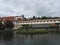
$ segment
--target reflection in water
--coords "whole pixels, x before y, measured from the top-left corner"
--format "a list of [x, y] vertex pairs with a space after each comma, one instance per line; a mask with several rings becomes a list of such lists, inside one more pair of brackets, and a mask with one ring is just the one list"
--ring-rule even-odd
[[[31, 40], [33, 38], [33, 34], [30, 34]], [[28, 35], [28, 34], [25, 35], [27, 39]]]
[[55, 33], [43, 34], [37, 34], [33, 35], [33, 34], [30, 35], [26, 34], [28, 35], [18, 34], [14, 33], [13, 35], [13, 32], [7, 32], [7, 33], [5, 32], [1, 33], [0, 31], [0, 45], [60, 45], [60, 34]]
[[12, 32], [4, 33], [3, 36], [3, 40], [6, 40], [4, 41], [8, 40], [12, 40], [13, 38], [13, 32], [11, 31]]
[[13, 31], [8, 31], [4, 32], [0, 32], [0, 39], [2, 39], [4, 41], [9, 41], [13, 39]]
[[19, 34], [16, 39], [18, 39], [18, 44], [23, 45], [58, 45], [56, 44], [60, 45], [60, 34], [52, 33], [54, 34], [42, 34], [30, 35], [21, 35]]

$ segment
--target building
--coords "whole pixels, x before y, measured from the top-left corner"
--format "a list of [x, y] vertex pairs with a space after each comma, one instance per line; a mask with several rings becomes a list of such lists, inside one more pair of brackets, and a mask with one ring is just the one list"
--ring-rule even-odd
[[5, 17], [0, 17], [0, 21], [4, 21], [8, 20], [13, 21], [22, 21], [23, 19], [23, 17], [21, 16], [9, 16]]
[[60, 30], [60, 25], [59, 27], [60, 23], [60, 19], [37, 19], [39, 20], [34, 20], [22, 21], [16, 23], [17, 25], [21, 25], [25, 24], [26, 25], [27, 24], [31, 26], [29, 29], [33, 29], [38, 30], [38, 29], [45, 30], [53, 31]]
[[9, 16], [7, 17], [0, 17], [0, 21], [4, 21], [8, 20], [13, 21], [13, 22], [15, 26], [15, 28], [19, 28], [21, 25], [25, 24], [26, 25], [27, 24], [31, 26], [29, 29], [32, 30], [30, 29], [40, 30], [38, 29], [45, 30], [51, 30], [49, 31], [53, 30], [51, 31], [60, 30], [60, 18], [52, 19], [39, 19], [35, 20], [37, 19], [31, 20], [24, 20], [23, 16]]

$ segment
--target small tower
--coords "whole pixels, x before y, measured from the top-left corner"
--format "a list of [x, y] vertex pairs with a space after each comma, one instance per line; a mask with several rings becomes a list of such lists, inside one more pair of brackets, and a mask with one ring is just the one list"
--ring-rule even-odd
[[23, 20], [25, 18], [23, 14], [22, 15]]

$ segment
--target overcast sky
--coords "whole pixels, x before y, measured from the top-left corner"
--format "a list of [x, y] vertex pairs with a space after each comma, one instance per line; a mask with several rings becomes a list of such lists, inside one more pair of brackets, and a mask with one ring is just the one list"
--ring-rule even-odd
[[23, 13], [26, 17], [31, 17], [35, 15], [36, 16], [60, 16], [60, 0], [0, 0], [0, 16], [15, 16], [20, 15], [20, 17]]

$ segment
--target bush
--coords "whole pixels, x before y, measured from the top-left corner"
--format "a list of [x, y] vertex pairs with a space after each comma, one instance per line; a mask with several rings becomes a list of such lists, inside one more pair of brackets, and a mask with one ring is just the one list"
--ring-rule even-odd
[[28, 31], [22, 30], [17, 30], [16, 33], [21, 34], [43, 34], [48, 33], [48, 30], [26, 30]]
[[5, 21], [4, 24], [5, 24], [5, 28], [13, 28], [14, 26], [13, 22], [11, 21]]
[[1, 21], [0, 20], [0, 28], [1, 30], [3, 25]]
[[26, 24], [22, 25], [21, 29], [24, 30], [28, 30], [29, 26], [30, 28], [29, 24]]

